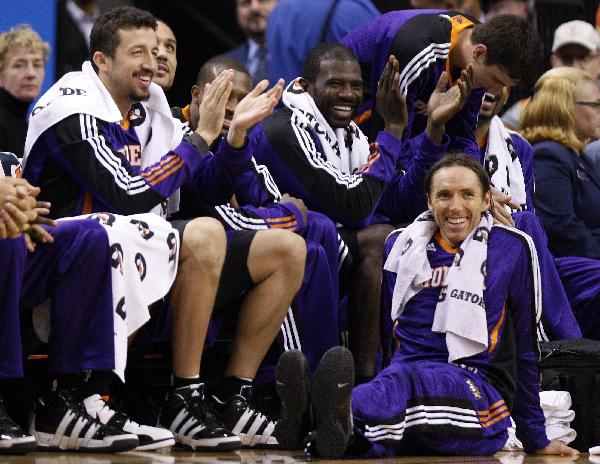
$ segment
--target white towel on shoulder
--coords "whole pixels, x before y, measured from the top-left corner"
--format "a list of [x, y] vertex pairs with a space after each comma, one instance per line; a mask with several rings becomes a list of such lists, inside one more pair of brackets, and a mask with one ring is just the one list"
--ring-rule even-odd
[[494, 116], [491, 121], [489, 129], [487, 145], [484, 164], [490, 178], [492, 185], [507, 194], [511, 196], [513, 201], [520, 205], [520, 209], [525, 209], [527, 201], [525, 187], [525, 183], [521, 164], [513, 145], [511, 135], [505, 127], [502, 121], [498, 116]]

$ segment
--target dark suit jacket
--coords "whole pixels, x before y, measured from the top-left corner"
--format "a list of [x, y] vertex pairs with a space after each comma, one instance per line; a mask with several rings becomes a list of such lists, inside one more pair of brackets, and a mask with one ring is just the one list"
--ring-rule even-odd
[[556, 142], [547, 141], [534, 144], [535, 195], [534, 200], [536, 214], [540, 217], [548, 235], [549, 247], [555, 256], [583, 256], [600, 260], [600, 174], [586, 155], [581, 155]]
[[223, 54], [225, 56], [232, 57], [240, 61], [243, 66], [247, 69], [248, 67], [248, 61], [247, 63], [249, 45], [247, 41], [239, 46]]
[[80, 71], [82, 63], [89, 59], [89, 51], [84, 36], [66, 9], [66, 0], [59, 0], [57, 7], [56, 51], [56, 78], [57, 80], [65, 74], [72, 71]]

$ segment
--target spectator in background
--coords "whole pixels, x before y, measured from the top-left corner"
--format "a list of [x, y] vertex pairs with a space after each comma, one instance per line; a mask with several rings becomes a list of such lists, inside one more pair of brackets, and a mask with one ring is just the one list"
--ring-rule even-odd
[[[578, 68], [588, 72], [594, 80], [600, 78], [600, 36], [591, 24], [583, 21], [575, 20], [561, 24], [555, 31], [550, 62], [552, 68], [563, 66]], [[504, 124], [510, 128], [518, 128], [523, 108], [530, 99], [526, 98], [517, 102], [506, 111], [502, 117]]]
[[171, 28], [163, 20], [157, 20], [157, 27], [156, 32], [158, 43], [158, 52], [156, 57], [157, 63], [157, 70], [152, 80], [161, 87], [165, 92], [172, 87], [177, 67], [177, 40]]
[[27, 117], [29, 106], [38, 96], [44, 79], [46, 63], [50, 49], [49, 44], [43, 41], [39, 35], [27, 25], [21, 25], [11, 29], [7, 32], [0, 34], [0, 150], [15, 153], [20, 159], [23, 155], [28, 122]]
[[534, 96], [524, 110], [520, 132], [533, 144], [536, 179], [534, 202], [537, 214], [543, 223], [549, 239], [549, 247], [555, 256], [582, 256], [600, 259], [600, 219], [597, 212], [600, 207], [600, 176], [586, 154], [581, 151], [589, 140], [600, 138], [600, 91], [595, 81], [585, 72], [575, 68], [559, 67], [546, 72], [537, 82]]
[[75, 71], [80, 71], [82, 63], [88, 59], [89, 51], [89, 38], [92, 27], [94, 23], [100, 14], [100, 10], [96, 0], [59, 0], [57, 8], [56, 51], [56, 78], [57, 80], [68, 72]]
[[324, 42], [329, 43], [338, 42], [347, 34], [362, 24], [380, 14], [370, 0], [306, 0], [302, 1], [292, 0], [280, 0], [270, 15], [266, 35], [266, 42], [270, 57], [270, 68], [269, 79], [271, 83], [282, 77], [287, 83], [302, 74], [304, 61], [309, 51], [319, 43]]
[[496, 16], [503, 14], [510, 14], [518, 16], [528, 20], [529, 16], [527, 0], [490, 0], [486, 2], [485, 9], [485, 20], [488, 20]]
[[[237, 21], [240, 28], [246, 37], [246, 42], [223, 55], [235, 58], [247, 69], [251, 76], [254, 85], [264, 79], [268, 79], [269, 59], [268, 47], [265, 46], [265, 36], [267, 25], [267, 19], [272, 9], [276, 6], [277, 0], [236, 0], [236, 5]], [[270, 82], [276, 82], [276, 79]]]

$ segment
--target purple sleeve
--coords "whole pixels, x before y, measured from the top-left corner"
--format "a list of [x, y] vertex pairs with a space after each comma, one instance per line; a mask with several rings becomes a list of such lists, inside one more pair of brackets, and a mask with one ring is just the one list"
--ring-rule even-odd
[[508, 306], [511, 310], [515, 335], [515, 345], [517, 368], [517, 389], [511, 414], [516, 424], [517, 437], [522, 441], [526, 453], [533, 452], [547, 446], [549, 442], [545, 429], [545, 418], [541, 408], [539, 395], [540, 387], [539, 352], [537, 343], [536, 326], [536, 313], [533, 302], [534, 282], [532, 275], [533, 273], [530, 259], [524, 245], [518, 255], [511, 258], [514, 263], [512, 279], [508, 289]]
[[238, 180], [250, 167], [251, 147], [248, 143], [239, 150], [231, 148], [224, 139], [219, 145], [213, 156], [209, 152], [201, 158], [201, 163], [194, 176], [186, 181], [186, 193], [194, 198], [200, 198], [205, 202], [212, 205], [228, 203], [235, 191]]
[[403, 147], [403, 158], [408, 164], [403, 171], [396, 174], [388, 186], [380, 203], [380, 208], [394, 223], [403, 223], [410, 222], [427, 209], [427, 201], [424, 186], [426, 176], [431, 166], [445, 155], [448, 150], [448, 137], [445, 135], [441, 145], [432, 141], [425, 133], [421, 133], [419, 136], [409, 139]]

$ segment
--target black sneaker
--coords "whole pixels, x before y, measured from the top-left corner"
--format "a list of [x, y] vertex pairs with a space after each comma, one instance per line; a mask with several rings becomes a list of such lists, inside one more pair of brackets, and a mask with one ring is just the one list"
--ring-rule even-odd
[[239, 394], [231, 396], [227, 401], [223, 402], [213, 395], [212, 399], [219, 418], [228, 429], [238, 436], [243, 447], [270, 448], [279, 448], [278, 442], [274, 435], [275, 422], [249, 402], [252, 397], [252, 386], [243, 386]]
[[195, 451], [206, 450], [211, 451], [220, 450], [224, 451], [238, 449], [242, 446], [240, 440], [236, 435], [225, 429], [217, 419], [204, 398], [204, 384], [195, 384], [187, 387], [179, 388], [169, 392], [166, 402], [159, 415], [159, 425], [169, 429], [175, 436], [175, 440], [178, 445]]
[[137, 435], [140, 444], [135, 448], [135, 451], [152, 450], [173, 446], [175, 443], [173, 433], [166, 429], [161, 427], [156, 427], [140, 424], [132, 420], [125, 414], [119, 411], [115, 411], [99, 394], [94, 394], [82, 400], [88, 414], [95, 418], [103, 424], [122, 430], [123, 432]]
[[135, 434], [125, 433], [121, 430], [106, 426], [94, 419], [87, 413], [83, 404], [72, 391], [64, 390], [57, 393], [53, 391], [43, 398], [37, 400], [34, 414], [30, 427], [30, 433], [36, 438], [38, 445], [38, 450], [49, 451], [64, 451], [69, 450], [85, 452], [118, 452], [131, 450], [137, 447], [139, 442]]
[[318, 456], [325, 458], [337, 458], [343, 456], [352, 437], [353, 431], [353, 424], [351, 408], [351, 396], [354, 379], [354, 362], [351, 352], [342, 346], [332, 348], [325, 353], [318, 366], [313, 378], [311, 396], [314, 424], [315, 445]]
[[6, 413], [2, 399], [0, 397], [0, 454], [22, 454], [36, 450], [36, 441], [34, 437], [25, 433]]
[[310, 430], [311, 426], [311, 421], [309, 403], [309, 391], [310, 387], [309, 366], [304, 354], [298, 350], [291, 350], [283, 353], [278, 361], [276, 373], [276, 389], [281, 401], [281, 415], [276, 425], [274, 433], [282, 449], [295, 450], [302, 448], [304, 439]]

